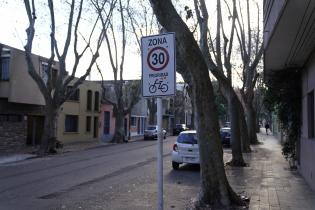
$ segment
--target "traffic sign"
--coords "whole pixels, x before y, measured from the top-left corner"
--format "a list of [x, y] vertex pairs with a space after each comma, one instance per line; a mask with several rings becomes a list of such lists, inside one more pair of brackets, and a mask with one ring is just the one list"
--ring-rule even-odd
[[142, 93], [143, 97], [152, 97], [167, 96], [171, 96], [175, 95], [175, 87], [176, 83], [175, 72], [175, 33], [167, 33], [151, 36], [141, 37], [142, 63]]

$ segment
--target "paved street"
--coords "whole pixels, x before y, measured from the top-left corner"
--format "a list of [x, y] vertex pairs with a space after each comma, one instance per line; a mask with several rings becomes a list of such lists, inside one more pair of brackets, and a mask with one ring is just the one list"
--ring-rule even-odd
[[[139, 141], [126, 144], [101, 147], [78, 152], [73, 152], [60, 155], [34, 159], [24, 161], [0, 166], [0, 209], [53, 209], [57, 208], [64, 209], [76, 209], [80, 208], [89, 209], [122, 209], [126, 208], [139, 209], [151, 209], [155, 207], [156, 191], [155, 177], [156, 169], [156, 141]], [[188, 176], [182, 177], [186, 174], [172, 172], [170, 165], [170, 153], [175, 137], [168, 137], [164, 142], [164, 155], [166, 202], [169, 202], [176, 207], [176, 203], [186, 203], [186, 196], [185, 187], [178, 189], [178, 193], [183, 196], [182, 200], [178, 200], [170, 202], [167, 198], [168, 189], [167, 182], [180, 186], [184, 179], [192, 180], [193, 188], [198, 185], [199, 169], [195, 168], [188, 172]], [[170, 189], [170, 193], [177, 192], [177, 188]]]
[[[137, 141], [131, 143], [101, 147], [78, 152], [73, 152], [60, 155], [29, 160], [0, 166], [0, 209], [10, 210], [29, 209], [68, 209], [72, 210], [77, 209], [107, 209], [124, 209], [133, 210], [156, 209], [156, 141]], [[240, 168], [226, 167], [227, 176], [231, 184], [237, 193], [248, 195], [251, 199], [249, 209], [258, 210], [301, 210], [315, 210], [315, 195], [298, 173], [288, 169], [288, 164], [281, 155], [281, 148], [278, 142], [274, 137], [260, 134], [259, 139], [263, 144], [252, 147], [253, 153], [243, 155], [250, 167]], [[183, 166], [177, 171], [171, 170], [170, 157], [171, 146], [176, 137], [168, 137], [164, 142], [164, 187], [165, 209], [186, 209], [190, 202], [198, 194], [199, 178], [199, 167], [190, 165]], [[231, 149], [224, 149], [224, 158], [226, 162], [231, 156]]]

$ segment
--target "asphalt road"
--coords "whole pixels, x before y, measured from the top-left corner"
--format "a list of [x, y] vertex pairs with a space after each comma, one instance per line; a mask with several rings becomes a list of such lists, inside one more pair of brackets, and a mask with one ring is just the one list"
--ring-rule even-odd
[[[156, 141], [139, 141], [125, 144], [105, 146], [78, 152], [74, 152], [51, 156], [43, 158], [38, 158], [5, 165], [0, 165], [0, 210], [7, 210], [62, 209], [156, 209], [157, 186], [156, 181], [156, 153], [157, 148]], [[197, 194], [199, 181], [199, 167], [190, 165], [182, 167], [179, 171], [172, 171], [170, 160], [170, 154], [175, 137], [168, 137], [164, 142], [164, 191], [165, 209], [182, 209], [190, 203], [190, 198]]]

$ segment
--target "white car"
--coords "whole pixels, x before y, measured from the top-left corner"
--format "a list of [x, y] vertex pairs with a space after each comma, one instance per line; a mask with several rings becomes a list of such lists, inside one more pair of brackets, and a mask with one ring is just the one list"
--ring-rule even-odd
[[[149, 139], [157, 139], [157, 130], [158, 128], [157, 127], [159, 126], [155, 125], [152, 125], [148, 126], [146, 130], [144, 132], [144, 140]], [[165, 140], [166, 136], [166, 132], [167, 134], [166, 130], [162, 129], [163, 137]]]
[[194, 164], [198, 164], [200, 163], [199, 156], [199, 149], [198, 144], [197, 135], [195, 130], [191, 130], [189, 131], [185, 131], [181, 132], [173, 146], [172, 157], [172, 166], [174, 170], [178, 169], [180, 164], [187, 163]]

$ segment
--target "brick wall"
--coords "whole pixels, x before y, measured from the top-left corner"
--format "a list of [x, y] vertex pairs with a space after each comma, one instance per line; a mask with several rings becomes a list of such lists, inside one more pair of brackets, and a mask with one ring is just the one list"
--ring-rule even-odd
[[0, 122], [0, 154], [3, 154], [21, 150], [22, 149], [26, 146], [27, 125], [27, 121], [17, 122], [8, 122], [4, 121], [6, 122]]

